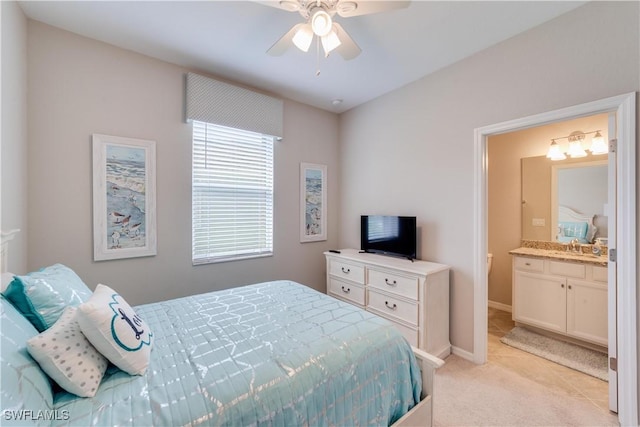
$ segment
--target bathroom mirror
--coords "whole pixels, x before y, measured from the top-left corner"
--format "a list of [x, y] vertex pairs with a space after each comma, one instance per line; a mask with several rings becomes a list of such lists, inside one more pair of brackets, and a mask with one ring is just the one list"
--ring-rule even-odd
[[[545, 156], [521, 158], [522, 230], [522, 240], [559, 241], [566, 240], [565, 234], [571, 235], [573, 233], [559, 230], [558, 223], [563, 222], [565, 226], [584, 221], [579, 215], [592, 217], [596, 232], [595, 236], [590, 236], [589, 242], [598, 237], [607, 238], [607, 219], [605, 212], [607, 201], [607, 163], [606, 156], [599, 156], [593, 159], [568, 159], [561, 161], [552, 161]], [[560, 213], [560, 206], [564, 206], [577, 213], [579, 217], [567, 217], [566, 210]]]

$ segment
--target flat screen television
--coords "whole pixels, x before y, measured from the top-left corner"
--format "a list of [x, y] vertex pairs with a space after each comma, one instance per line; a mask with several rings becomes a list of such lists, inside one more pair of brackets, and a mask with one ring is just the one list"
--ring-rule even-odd
[[377, 253], [401, 257], [405, 257], [412, 260], [416, 258], [416, 216], [394, 216], [372, 215], [361, 215], [361, 250], [372, 253]]

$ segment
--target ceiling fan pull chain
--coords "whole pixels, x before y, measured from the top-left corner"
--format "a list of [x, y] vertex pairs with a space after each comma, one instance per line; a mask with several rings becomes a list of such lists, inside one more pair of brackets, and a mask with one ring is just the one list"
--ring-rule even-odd
[[319, 76], [320, 74], [320, 38], [318, 37], [316, 37], [316, 53], [317, 65], [316, 76]]

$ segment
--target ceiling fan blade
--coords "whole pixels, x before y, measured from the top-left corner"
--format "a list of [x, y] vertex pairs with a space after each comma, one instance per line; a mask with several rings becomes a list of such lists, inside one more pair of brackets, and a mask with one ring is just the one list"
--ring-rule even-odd
[[337, 4], [336, 8], [338, 15], [342, 17], [350, 17], [371, 14], [409, 7], [410, 1], [398, 0], [389, 0], [385, 1], [371, 0], [361, 0], [357, 1], [347, 0], [342, 0]]
[[336, 31], [338, 37], [341, 43], [334, 51], [338, 53], [346, 60], [354, 59], [356, 57], [360, 54], [362, 50], [342, 27], [340, 24], [334, 22], [334, 27]]
[[301, 23], [295, 25], [276, 42], [267, 50], [267, 53], [272, 56], [279, 56], [283, 54], [293, 43], [292, 42], [294, 36], [300, 27], [305, 24]]
[[288, 11], [299, 11], [301, 8], [301, 4], [296, 0], [283, 0], [279, 1], [267, 0], [253, 0], [257, 3], [263, 4], [263, 5], [280, 9]]

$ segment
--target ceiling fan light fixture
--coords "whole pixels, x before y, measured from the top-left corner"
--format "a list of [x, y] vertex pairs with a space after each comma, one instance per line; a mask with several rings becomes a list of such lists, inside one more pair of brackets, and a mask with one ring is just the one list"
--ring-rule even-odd
[[308, 52], [313, 39], [313, 32], [310, 24], [303, 24], [300, 28], [295, 34], [292, 39], [293, 42], [297, 48], [304, 52]]
[[326, 35], [321, 38], [323, 48], [325, 53], [326, 58], [330, 53], [332, 51], [336, 48], [342, 44], [336, 32], [332, 31]]
[[312, 11], [310, 20], [312, 29], [314, 33], [320, 37], [323, 37], [330, 33], [332, 29], [332, 18], [323, 8], [319, 7]]

